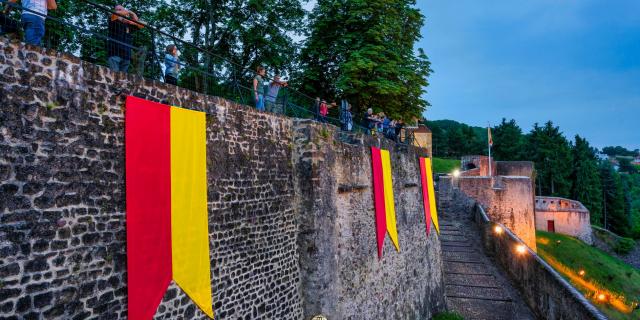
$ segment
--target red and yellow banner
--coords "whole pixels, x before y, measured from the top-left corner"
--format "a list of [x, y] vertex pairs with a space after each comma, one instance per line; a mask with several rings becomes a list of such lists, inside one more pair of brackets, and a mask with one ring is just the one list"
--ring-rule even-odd
[[391, 165], [389, 151], [371, 147], [372, 159], [372, 171], [374, 190], [374, 199], [376, 218], [376, 223], [378, 255], [381, 259], [385, 235], [388, 233], [397, 251], [400, 250], [397, 230], [392, 180]]
[[126, 180], [127, 248], [128, 276], [128, 319], [152, 319], [171, 280], [175, 281], [182, 289], [209, 317], [213, 318], [211, 287], [208, 227], [206, 166], [206, 126], [204, 113], [160, 104], [129, 96], [126, 101], [125, 129]]
[[422, 190], [424, 211], [426, 224], [426, 232], [429, 236], [431, 222], [433, 222], [437, 232], [439, 235], [439, 229], [435, 196], [431, 158], [419, 158], [420, 166]]

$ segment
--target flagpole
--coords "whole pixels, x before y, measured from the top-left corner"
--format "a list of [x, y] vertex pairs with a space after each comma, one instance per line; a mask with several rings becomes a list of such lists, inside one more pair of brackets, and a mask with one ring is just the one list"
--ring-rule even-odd
[[491, 153], [491, 149], [492, 139], [490, 129], [490, 123], [488, 123], [488, 154], [489, 160], [488, 158], [489, 166], [489, 177], [492, 177], [492, 168]]

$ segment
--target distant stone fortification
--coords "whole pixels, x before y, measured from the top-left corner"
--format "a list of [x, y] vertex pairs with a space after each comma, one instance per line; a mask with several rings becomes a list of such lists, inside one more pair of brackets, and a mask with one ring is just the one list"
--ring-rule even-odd
[[578, 201], [556, 197], [536, 197], [535, 204], [535, 210], [536, 230], [555, 232], [572, 236], [580, 239], [588, 244], [592, 244], [592, 229], [590, 223], [590, 213], [587, 208]]
[[485, 156], [467, 156], [462, 158], [462, 171], [460, 177], [446, 176], [440, 178], [440, 201], [446, 202], [457, 201], [452, 198], [458, 191], [477, 201], [485, 208], [491, 220], [503, 224], [511, 230], [535, 252], [536, 249], [534, 207], [533, 162], [499, 162], [491, 160], [491, 175], [489, 175], [489, 158]]

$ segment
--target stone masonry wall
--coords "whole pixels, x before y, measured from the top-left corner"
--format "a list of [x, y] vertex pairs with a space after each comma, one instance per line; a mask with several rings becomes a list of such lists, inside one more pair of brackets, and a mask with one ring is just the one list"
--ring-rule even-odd
[[[532, 250], [536, 250], [534, 209], [533, 198], [533, 187], [530, 179], [526, 177], [507, 176], [503, 177], [461, 176], [457, 178], [447, 177], [440, 177], [440, 183], [442, 190], [461, 192], [482, 204], [486, 209], [491, 220], [504, 224], [526, 243]], [[445, 201], [451, 201], [446, 198], [454, 196], [455, 192], [443, 192], [440, 197]]]
[[[384, 147], [391, 149], [401, 250], [398, 254], [387, 239], [383, 261], [377, 261], [369, 153], [368, 146], [378, 142], [370, 137], [349, 136], [346, 144], [335, 139], [344, 137], [333, 128], [265, 113], [221, 99], [125, 74], [117, 73], [63, 54], [0, 39], [0, 319], [126, 319], [127, 297], [124, 160], [124, 103], [126, 95], [207, 112], [207, 168], [211, 271], [214, 311], [217, 319], [305, 319], [319, 311], [336, 319], [425, 319], [444, 308], [439, 240], [434, 232], [426, 238], [415, 149], [400, 148], [385, 140]], [[204, 315], [176, 285], [171, 283], [157, 311], [155, 319], [205, 319]]]
[[[298, 171], [308, 172], [308, 178], [297, 182], [303, 201], [298, 245], [301, 253], [305, 319], [321, 314], [332, 320], [349, 319], [428, 319], [445, 309], [440, 242], [433, 226], [427, 238], [421, 194], [420, 176], [417, 149], [394, 145], [385, 139], [379, 140], [367, 137], [352, 144], [335, 140], [340, 134], [331, 127], [314, 126], [299, 127], [296, 137], [296, 153], [301, 155], [297, 164]], [[371, 145], [390, 150], [400, 252], [396, 251], [388, 236], [385, 241], [383, 257], [378, 261], [376, 239], [370, 151]]]
[[592, 230], [590, 222], [590, 214], [587, 208], [578, 201], [555, 197], [536, 197], [535, 204], [535, 218], [537, 230], [548, 231], [548, 221], [553, 221], [555, 232], [572, 236], [578, 238], [589, 245], [593, 244], [592, 234]]
[[485, 252], [493, 257], [512, 280], [519, 290], [521, 295], [538, 319], [597, 320], [603, 320], [608, 319], [575, 288], [532, 250], [528, 250], [523, 254], [518, 254], [514, 248], [522, 242], [508, 228], [500, 235], [495, 234], [494, 229], [496, 225], [505, 226], [490, 220], [481, 206], [477, 205], [472, 211], [476, 222], [480, 228]]
[[[291, 147], [292, 120], [255, 111], [221, 99], [119, 73], [78, 60], [70, 56], [22, 46], [2, 39], [0, 43], [0, 234], [0, 318], [55, 319], [126, 319], [127, 303], [124, 161], [124, 97], [130, 95], [207, 112], [208, 194], [209, 222], [214, 310], [219, 319], [301, 319], [302, 311], [299, 295], [299, 270], [296, 246], [296, 234]], [[156, 315], [157, 319], [206, 318], [185, 294], [172, 283]]]

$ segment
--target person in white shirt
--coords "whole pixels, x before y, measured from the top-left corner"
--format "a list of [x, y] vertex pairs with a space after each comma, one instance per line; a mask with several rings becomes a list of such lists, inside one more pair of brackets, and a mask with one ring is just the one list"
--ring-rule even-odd
[[[21, 0], [21, 6], [26, 10], [23, 10], [21, 18], [25, 37], [25, 43], [40, 46], [45, 32], [45, 21], [48, 10], [57, 10], [57, 5], [55, 0]], [[18, 0], [9, 0], [10, 3], [16, 3]], [[6, 11], [11, 7], [7, 7]]]

